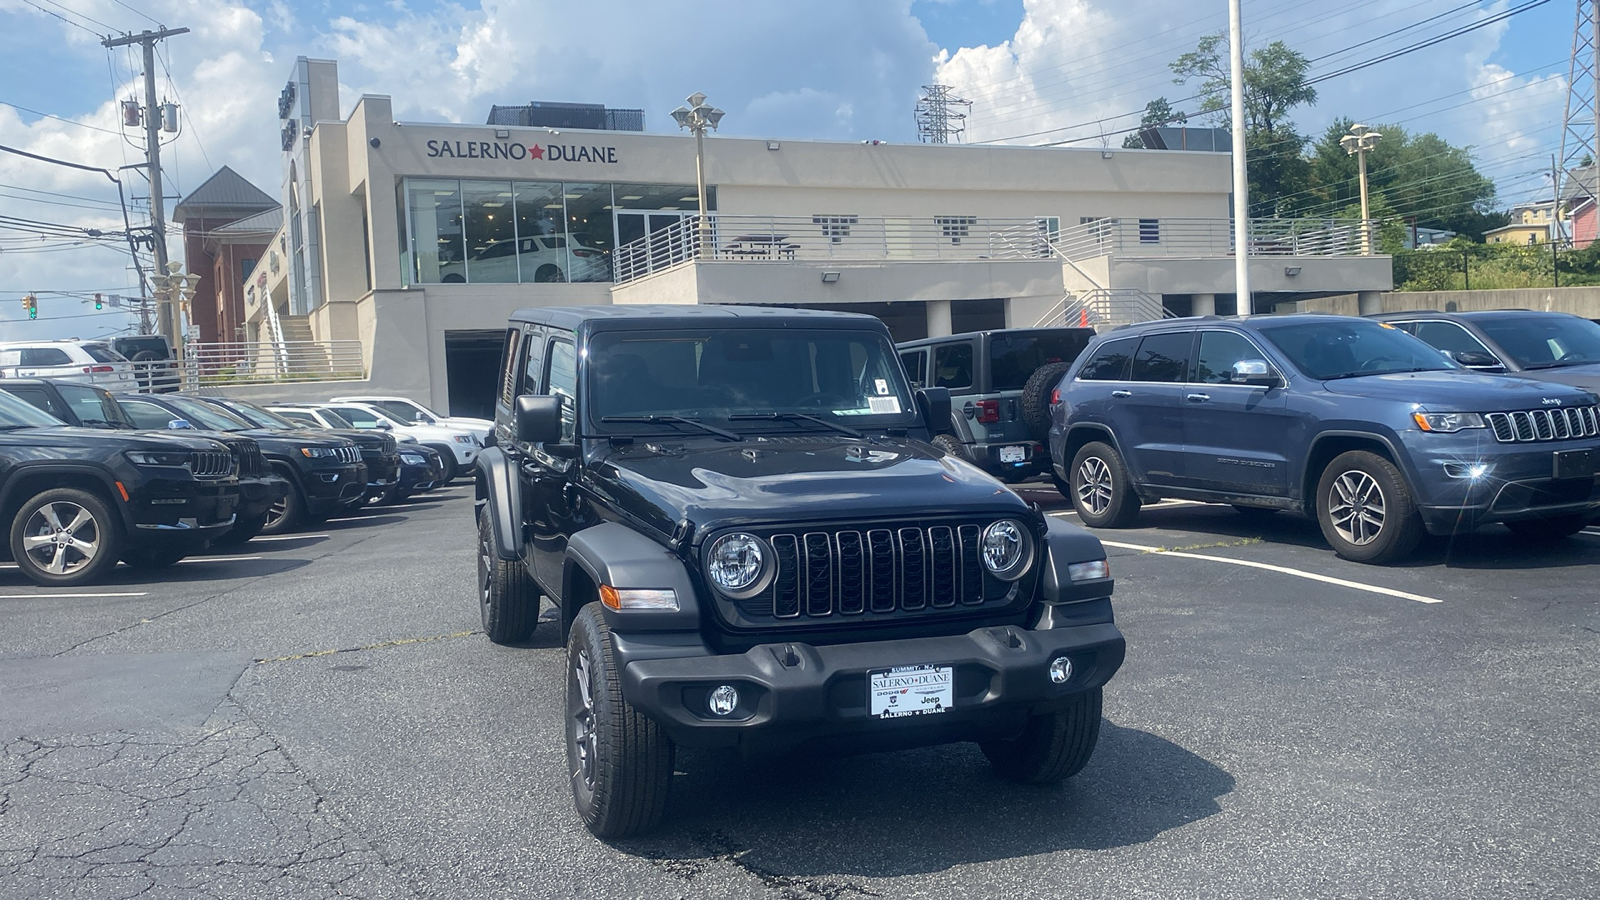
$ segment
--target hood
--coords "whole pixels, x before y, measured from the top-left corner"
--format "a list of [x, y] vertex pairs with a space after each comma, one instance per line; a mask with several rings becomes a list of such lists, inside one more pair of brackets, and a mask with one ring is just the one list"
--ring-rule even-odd
[[1556, 384], [1521, 376], [1487, 375], [1455, 370], [1351, 377], [1323, 382], [1325, 389], [1334, 394], [1409, 403], [1433, 411], [1474, 411], [1478, 412], [1511, 411], [1548, 407], [1589, 405], [1597, 402], [1595, 394], [1568, 385]]
[[738, 443], [691, 439], [644, 441], [602, 449], [591, 463], [598, 489], [610, 495], [614, 502], [666, 534], [685, 516], [701, 529], [712, 526], [850, 519], [896, 520], [953, 513], [1010, 513], [1027, 517], [1030, 508], [1006, 487], [972, 465], [944, 455], [922, 443], [898, 438], [867, 442], [842, 437], [808, 437], [751, 439]]
[[243, 429], [230, 433], [256, 440], [263, 450], [293, 447], [336, 447], [351, 444], [348, 440], [330, 435], [329, 431], [308, 429], [293, 430], [255, 429]]
[[1517, 373], [1517, 377], [1545, 382], [1553, 382], [1572, 386], [1592, 392], [1600, 393], [1600, 363], [1542, 369], [1527, 370]]
[[151, 450], [228, 451], [228, 446], [204, 437], [163, 432], [112, 430], [71, 426], [50, 426], [25, 429], [8, 433], [15, 435], [31, 435], [42, 446], [96, 448], [113, 447], [123, 450]]

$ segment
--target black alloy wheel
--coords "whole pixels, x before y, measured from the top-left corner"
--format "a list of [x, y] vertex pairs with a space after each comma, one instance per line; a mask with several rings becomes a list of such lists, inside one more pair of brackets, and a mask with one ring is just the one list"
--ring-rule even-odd
[[260, 533], [270, 535], [278, 535], [292, 532], [300, 528], [307, 518], [305, 498], [298, 484], [291, 479], [285, 495], [274, 502], [268, 510]]

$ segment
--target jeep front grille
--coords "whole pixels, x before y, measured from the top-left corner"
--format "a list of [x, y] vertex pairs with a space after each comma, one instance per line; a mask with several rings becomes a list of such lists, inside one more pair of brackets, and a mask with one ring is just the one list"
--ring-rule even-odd
[[1548, 441], [1600, 436], [1600, 417], [1595, 406], [1586, 406], [1509, 412], [1486, 413], [1485, 419], [1496, 440], [1504, 443]]
[[234, 465], [232, 453], [227, 451], [197, 451], [190, 454], [189, 469], [195, 478], [222, 478], [234, 474]]
[[267, 466], [258, 444], [252, 439], [229, 439], [224, 441], [230, 448], [237, 462], [238, 473], [244, 477], [257, 476], [266, 474]]
[[349, 444], [336, 447], [337, 457], [341, 462], [348, 463], [357, 463], [361, 462], [361, 451], [355, 446]]
[[1002, 605], [1015, 598], [1013, 584], [991, 576], [982, 566], [979, 544], [983, 526], [973, 522], [930, 525], [914, 524], [827, 528], [762, 534], [774, 552], [775, 571], [770, 585], [759, 595], [735, 602], [743, 616], [763, 620], [814, 620], [831, 616], [876, 618], [906, 614], [934, 614]]

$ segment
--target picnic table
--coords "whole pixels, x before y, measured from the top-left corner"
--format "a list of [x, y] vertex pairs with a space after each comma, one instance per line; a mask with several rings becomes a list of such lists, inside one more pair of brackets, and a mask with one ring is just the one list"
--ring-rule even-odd
[[736, 236], [723, 246], [724, 252], [736, 257], [775, 258], [779, 257], [793, 259], [798, 248], [798, 244], [787, 242], [790, 235], [781, 233], [757, 233]]

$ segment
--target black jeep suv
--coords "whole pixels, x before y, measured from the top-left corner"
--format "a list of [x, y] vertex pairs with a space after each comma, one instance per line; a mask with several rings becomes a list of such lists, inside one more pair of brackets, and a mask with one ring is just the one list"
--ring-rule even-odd
[[232, 454], [221, 443], [198, 437], [125, 434], [70, 427], [21, 400], [0, 391], [0, 522], [7, 528], [9, 554], [25, 577], [42, 586], [66, 586], [91, 582], [108, 573], [120, 559], [138, 567], [167, 565], [203, 548], [208, 539], [231, 528], [239, 495]]
[[[185, 433], [215, 440], [226, 445], [233, 454], [240, 495], [235, 524], [225, 533], [211, 539], [212, 546], [236, 546], [247, 542], [261, 532], [273, 505], [282, 501], [288, 489], [287, 480], [272, 473], [255, 440], [246, 437], [218, 432], [193, 431]], [[139, 428], [111, 394], [98, 386], [75, 382], [44, 379], [6, 379], [0, 382], [0, 390], [25, 401], [69, 425], [92, 428], [134, 430]]]
[[1029, 783], [1055, 782], [1079, 771], [1097, 743], [1103, 686], [1122, 663], [1125, 641], [1113, 622], [1106, 554], [1096, 537], [1028, 506], [996, 480], [926, 444], [930, 425], [950, 417], [946, 389], [910, 389], [883, 323], [868, 316], [785, 309], [631, 306], [533, 309], [516, 312], [505, 344], [494, 435], [476, 466], [480, 606], [484, 630], [493, 642], [522, 642], [538, 623], [540, 593], [553, 599], [567, 647], [567, 767], [579, 815], [596, 835], [617, 836], [649, 828], [663, 817], [676, 744], [731, 747], [754, 753], [829, 748], [882, 749], [975, 740], [1000, 774]]

